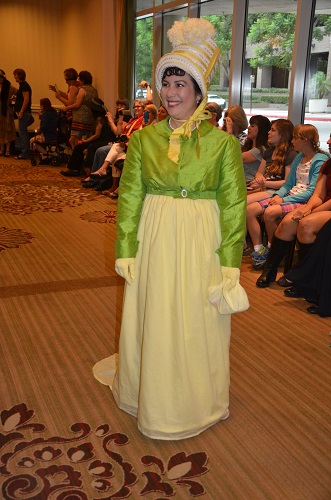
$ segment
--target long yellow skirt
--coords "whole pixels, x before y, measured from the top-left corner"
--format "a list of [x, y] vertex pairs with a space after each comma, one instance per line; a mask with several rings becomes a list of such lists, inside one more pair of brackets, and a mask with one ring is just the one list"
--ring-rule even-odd
[[125, 291], [117, 370], [113, 381], [114, 357], [99, 362], [94, 368], [94, 374], [98, 380], [112, 387], [114, 398], [120, 408], [137, 417], [138, 427], [142, 433], [152, 438], [169, 440], [187, 438], [198, 434], [229, 414], [229, 373], [230, 315], [220, 315], [208, 299], [208, 287], [219, 284], [221, 280], [219, 258], [215, 251], [219, 246], [221, 237], [218, 206], [215, 200], [200, 200], [180, 199], [164, 196], [147, 195], [144, 202], [138, 234], [139, 246], [135, 264], [135, 281], [130, 285], [126, 285]]

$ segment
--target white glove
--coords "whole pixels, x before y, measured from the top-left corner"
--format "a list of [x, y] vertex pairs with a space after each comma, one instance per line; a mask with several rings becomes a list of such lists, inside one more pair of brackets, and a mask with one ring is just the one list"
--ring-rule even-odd
[[222, 281], [220, 285], [209, 287], [209, 300], [216, 308], [220, 314], [230, 314], [247, 310], [249, 306], [249, 302], [245, 291], [239, 282], [240, 275], [240, 271], [238, 268], [234, 268], [221, 266]]
[[120, 258], [115, 260], [115, 270], [120, 276], [124, 278], [129, 285], [132, 283], [135, 277], [135, 259], [133, 258]]

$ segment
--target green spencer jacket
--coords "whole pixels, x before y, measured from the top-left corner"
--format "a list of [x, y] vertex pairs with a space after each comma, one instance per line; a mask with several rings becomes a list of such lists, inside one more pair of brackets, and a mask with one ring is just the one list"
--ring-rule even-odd
[[156, 124], [135, 132], [131, 136], [120, 183], [118, 209], [116, 225], [117, 232], [116, 241], [116, 258], [134, 258], [138, 249], [137, 233], [143, 202], [147, 193], [171, 196], [177, 198], [202, 199], [215, 199], [220, 209], [220, 222], [222, 241], [218, 253], [221, 265], [240, 268], [246, 223], [246, 204], [247, 196], [240, 144], [237, 138], [215, 127], [205, 120], [200, 124], [200, 159], [197, 155], [197, 129], [193, 130], [190, 140], [180, 137], [181, 146], [178, 165], [168, 158], [169, 138], [172, 131], [166, 119]]

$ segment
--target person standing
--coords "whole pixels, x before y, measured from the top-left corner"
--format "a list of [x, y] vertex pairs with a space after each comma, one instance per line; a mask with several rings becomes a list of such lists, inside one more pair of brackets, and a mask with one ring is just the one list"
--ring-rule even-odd
[[26, 73], [24, 69], [16, 68], [13, 73], [15, 81], [19, 84], [19, 89], [17, 90], [14, 108], [19, 122], [18, 129], [20, 141], [20, 154], [14, 158], [17, 159], [28, 159], [30, 156], [30, 144], [28, 130], [28, 123], [31, 117], [31, 105], [32, 91], [30, 85], [26, 81]]
[[168, 32], [174, 51], [163, 56], [157, 65], [155, 78], [158, 91], [170, 118], [135, 132], [131, 135], [119, 189], [119, 202], [117, 218], [116, 270], [126, 281], [118, 359], [114, 355], [96, 364], [93, 373], [99, 381], [112, 387], [114, 397], [119, 408], [137, 417], [138, 429], [149, 438], [170, 440], [193, 437], [229, 415], [229, 349], [231, 330], [231, 313], [247, 309], [249, 304], [239, 280], [245, 225], [246, 191], [239, 140], [210, 124], [211, 113], [205, 110], [208, 88], [221, 52], [214, 40], [216, 33], [211, 23], [204, 19], [189, 19], [184, 22], [176, 22]]
[[10, 145], [12, 141], [16, 139], [16, 132], [14, 118], [14, 111], [10, 105], [12, 98], [16, 93], [16, 90], [7, 79], [4, 71], [0, 68], [0, 145], [1, 149], [0, 154], [9, 157], [10, 155]]
[[91, 110], [87, 103], [98, 97], [98, 93], [92, 84], [93, 78], [90, 72], [86, 71], [81, 71], [78, 76], [78, 80], [80, 85], [78, 92], [75, 97], [75, 103], [67, 105], [62, 108], [63, 112], [72, 111], [72, 116], [71, 133], [69, 141], [72, 149], [77, 145], [79, 140], [83, 138], [88, 139], [92, 134], [92, 130], [94, 123], [94, 118]]

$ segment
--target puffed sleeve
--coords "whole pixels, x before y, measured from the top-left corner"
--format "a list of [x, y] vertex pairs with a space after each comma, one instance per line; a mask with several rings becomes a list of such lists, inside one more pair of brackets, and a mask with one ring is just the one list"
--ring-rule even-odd
[[143, 201], [146, 193], [146, 187], [142, 179], [141, 158], [141, 153], [140, 130], [133, 133], [130, 139], [123, 170], [120, 182], [119, 191], [118, 210], [116, 224], [117, 233], [116, 235], [115, 252], [116, 258], [129, 258], [135, 257], [137, 252], [139, 243], [137, 239], [137, 235]]
[[241, 264], [246, 224], [246, 215], [247, 193], [242, 162], [242, 155], [239, 141], [235, 136], [229, 135], [225, 146], [220, 168], [220, 179], [219, 186], [217, 190], [217, 202], [220, 209], [220, 213], [221, 235], [222, 239], [221, 244], [217, 252], [220, 258], [220, 262], [222, 266], [233, 267], [239, 268]]

